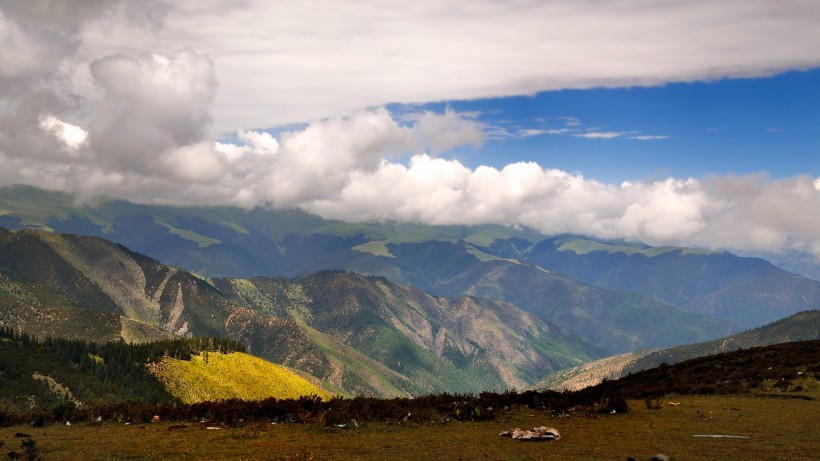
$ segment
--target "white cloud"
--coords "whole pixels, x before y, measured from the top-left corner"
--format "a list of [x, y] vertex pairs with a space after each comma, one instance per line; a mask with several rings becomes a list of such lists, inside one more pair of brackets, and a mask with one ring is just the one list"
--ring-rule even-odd
[[91, 71], [97, 83], [105, 92], [102, 105], [90, 125], [88, 142], [90, 149], [108, 169], [163, 176], [188, 176], [187, 172], [181, 171], [185, 164], [179, 162], [168, 162], [163, 159], [181, 148], [194, 145], [207, 138], [211, 120], [209, 111], [217, 86], [213, 64], [207, 56], [188, 49], [184, 49], [167, 54], [145, 53], [137, 57], [122, 55], [109, 56], [91, 64]]
[[217, 132], [307, 122], [393, 102], [412, 103], [520, 95], [567, 88], [628, 87], [732, 77], [753, 77], [820, 65], [820, 3], [802, 0], [756, 0], [717, 2], [711, 0], [657, 1], [636, 0], [552, 2], [437, 1], [395, 2], [326, 2], [310, 0], [293, 3], [271, 2], [261, 0], [202, 2], [195, 0], [172, 1], [159, 34], [133, 34], [124, 26], [97, 26], [85, 28], [83, 54], [101, 57], [126, 50], [166, 50], [188, 45], [208, 53], [220, 69], [221, 92], [213, 107]]
[[420, 115], [410, 118], [415, 121], [414, 129], [420, 140], [420, 144], [431, 149], [435, 152], [442, 152], [457, 146], [470, 145], [478, 147], [482, 144], [484, 137], [481, 124], [464, 116], [464, 114], [457, 113], [448, 107], [442, 115], [430, 111], [426, 111]]
[[638, 135], [636, 136], [632, 136], [628, 137], [631, 139], [640, 140], [656, 140], [669, 139], [670, 136], [666, 135]]
[[[778, 180], [757, 176], [637, 181], [614, 186], [532, 163], [511, 163], [502, 168], [476, 167], [422, 153], [481, 143], [487, 129], [502, 129], [505, 136], [531, 136], [545, 133], [597, 138], [661, 139], [665, 136], [626, 131], [582, 130], [580, 120], [564, 116], [555, 127], [485, 127], [469, 114], [428, 112], [400, 122], [381, 106], [393, 102], [411, 103], [530, 94], [542, 90], [663, 84], [667, 82], [764, 75], [820, 65], [820, 3], [794, 0], [651, 2], [640, 0], [556, 2], [438, 2], [384, 3], [264, 2], [260, 0], [208, 3], [186, 0], [171, 3], [162, 29], [136, 35], [121, 12], [145, 9], [142, 21], [156, 24], [163, 10], [154, 2], [57, 2], [12, 0], [0, 6], [0, 37], [16, 46], [2, 50], [0, 78], [0, 184], [24, 183], [73, 191], [83, 197], [105, 195], [149, 203], [295, 207], [342, 219], [393, 219], [442, 224], [496, 223], [531, 227], [546, 233], [571, 232], [642, 240], [654, 244], [685, 244], [755, 250], [795, 249], [820, 253], [820, 179], [800, 176]], [[305, 128], [283, 132], [275, 138], [259, 128], [309, 121]], [[215, 143], [213, 134], [237, 131], [237, 143]], [[413, 154], [407, 165], [399, 160]]]
[[499, 170], [486, 166], [471, 170], [453, 160], [435, 159], [422, 155], [414, 157], [409, 166], [384, 162], [376, 172], [352, 175], [348, 184], [334, 196], [300, 204], [303, 208], [327, 217], [354, 221], [391, 219], [439, 224], [473, 224], [492, 223], [530, 227], [548, 234], [571, 232], [609, 238], [634, 239], [657, 245], [685, 245], [742, 250], [782, 251], [788, 249], [814, 252], [819, 258], [820, 227], [818, 181], [804, 176], [773, 181], [761, 176], [711, 178], [707, 181], [669, 178], [664, 180], [624, 183], [619, 186], [609, 185], [558, 170], [543, 169], [535, 163], [514, 163]]
[[589, 131], [589, 132], [573, 134], [573, 136], [591, 139], [610, 139], [620, 137], [625, 133], [621, 132], [609, 131], [604, 132], [598, 131]]
[[[11, 176], [26, 183], [69, 189], [84, 197], [101, 194], [143, 202], [166, 204], [230, 204], [248, 208], [256, 206], [299, 207], [326, 217], [347, 220], [396, 220], [437, 224], [497, 224], [529, 227], [548, 234], [571, 232], [610, 238], [625, 238], [666, 245], [689, 245], [759, 251], [800, 250], [820, 255], [820, 179], [806, 176], [774, 180], [762, 175], [714, 177], [703, 180], [670, 178], [650, 181], [628, 181], [616, 186], [585, 178], [580, 174], [544, 168], [534, 163], [512, 163], [500, 169], [484, 166], [471, 169], [456, 161], [416, 153], [406, 165], [394, 160], [395, 156], [418, 149], [416, 126], [399, 124], [385, 109], [374, 109], [310, 124], [304, 129], [285, 132], [277, 139], [264, 132], [240, 132], [237, 137], [243, 144], [215, 143], [204, 138], [185, 143], [172, 142], [173, 126], [165, 131], [144, 120], [135, 120], [133, 126], [154, 134], [145, 138], [148, 145], [156, 144], [155, 137], [166, 140], [157, 153], [141, 155], [142, 169], [130, 161], [104, 161], [101, 153], [84, 144], [78, 151], [86, 161], [69, 164], [13, 160], [5, 162], [0, 181], [7, 182]], [[158, 92], [173, 100], [193, 93], [188, 78], [174, 78], [179, 95], [169, 94], [167, 89]], [[182, 123], [183, 140], [200, 131]], [[148, 97], [145, 110], [152, 115], [156, 101]], [[132, 142], [140, 142], [135, 133], [124, 133]], [[161, 71], [174, 60], [166, 56]], [[142, 98], [153, 93], [134, 90]], [[156, 89], [154, 83], [135, 87]], [[198, 72], [181, 72], [192, 79]], [[195, 54], [186, 59], [205, 59]]]
[[80, 127], [60, 120], [53, 116], [47, 116], [40, 119], [40, 127], [53, 135], [63, 142], [69, 149], [76, 150], [85, 143], [88, 133]]
[[246, 143], [256, 151], [272, 154], [278, 153], [279, 148], [278, 141], [269, 133], [264, 132], [246, 131], [239, 130], [238, 134], [238, 138]]

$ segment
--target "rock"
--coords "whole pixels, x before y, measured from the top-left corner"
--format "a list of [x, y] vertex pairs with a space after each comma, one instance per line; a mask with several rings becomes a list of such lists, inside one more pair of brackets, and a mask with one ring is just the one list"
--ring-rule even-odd
[[530, 430], [525, 430], [518, 428], [511, 429], [501, 432], [499, 435], [503, 437], [511, 437], [512, 439], [523, 440], [560, 440], [561, 436], [557, 430], [553, 428], [548, 428], [543, 426], [541, 427], [537, 427]]
[[661, 454], [657, 454], [653, 456], [650, 461], [670, 461], [670, 459], [668, 456]]

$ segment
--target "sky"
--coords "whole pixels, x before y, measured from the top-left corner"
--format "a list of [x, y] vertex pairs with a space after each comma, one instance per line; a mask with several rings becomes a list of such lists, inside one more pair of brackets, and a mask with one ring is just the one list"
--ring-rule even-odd
[[153, 204], [299, 208], [329, 218], [357, 221], [397, 220], [435, 224], [497, 224], [535, 229], [547, 234], [567, 232], [650, 243], [762, 252], [800, 251], [820, 257], [820, 30], [820, 3], [812, 0], [707, 0], [447, 1], [274, 2], [258, 0], [73, 0], [5, 0], [0, 11], [0, 185], [26, 184], [74, 193], [81, 201], [102, 195]]

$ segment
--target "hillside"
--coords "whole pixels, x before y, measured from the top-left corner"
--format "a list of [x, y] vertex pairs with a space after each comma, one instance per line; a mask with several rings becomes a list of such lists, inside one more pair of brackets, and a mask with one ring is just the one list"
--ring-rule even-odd
[[764, 326], [720, 339], [694, 344], [681, 346], [660, 350], [645, 350], [606, 358], [588, 363], [552, 374], [534, 387], [538, 389], [562, 389], [575, 390], [598, 384], [604, 379], [613, 380], [641, 371], [658, 367], [662, 364], [670, 365], [695, 358], [704, 357], [726, 352], [798, 341], [820, 340], [820, 310], [799, 313]]
[[[602, 351], [576, 337], [569, 335], [507, 303], [469, 297], [439, 298], [413, 287], [397, 285], [384, 278], [368, 277], [348, 272], [324, 271], [289, 281], [281, 279], [253, 278], [249, 287], [245, 282], [233, 280], [216, 280], [217, 285], [233, 300], [252, 304], [258, 311], [279, 312], [289, 309], [309, 336], [312, 331], [322, 332], [316, 338], [331, 350], [334, 342], [352, 349], [398, 373], [399, 380], [386, 376], [389, 385], [407, 388], [411, 382], [414, 395], [448, 390], [464, 393], [475, 389], [475, 383], [480, 381], [485, 390], [521, 387], [543, 375], [544, 370], [564, 368], [601, 355]], [[342, 371], [342, 387], [347, 379]]]
[[671, 365], [664, 364], [657, 367], [632, 373], [617, 380], [607, 381], [584, 391], [601, 395], [613, 395], [622, 394], [634, 398], [658, 397], [671, 394], [686, 395], [732, 394], [748, 392], [800, 392], [807, 386], [817, 389], [817, 378], [820, 374], [820, 340], [795, 341], [727, 352], [690, 359]]
[[103, 239], [30, 230], [11, 232], [0, 228], [0, 323], [40, 336], [71, 337], [81, 339], [142, 341], [180, 336], [218, 336], [241, 340], [251, 354], [316, 377], [331, 391], [343, 395], [409, 396], [437, 392], [472, 392], [530, 386], [548, 372], [603, 356], [604, 352], [580, 338], [561, 331], [507, 303], [467, 297], [439, 299], [426, 292], [382, 279], [341, 272], [322, 272], [291, 281], [283, 279], [205, 279], [179, 268], [170, 267]]
[[188, 360], [193, 355], [207, 350], [242, 351], [242, 345], [234, 341], [212, 339], [180, 339], [135, 345], [129, 345], [122, 342], [93, 343], [85, 341], [47, 338], [42, 341], [4, 326], [0, 331], [0, 416], [4, 410], [22, 414], [46, 409], [65, 412], [86, 408], [120, 404], [127, 402], [157, 405], [180, 403], [178, 399], [171, 395], [154, 375], [148, 372], [146, 364], [165, 356]]
[[187, 360], [166, 357], [149, 365], [149, 370], [157, 377], [169, 394], [186, 404], [192, 403], [233, 399], [252, 400], [263, 400], [267, 398], [286, 399], [297, 399], [302, 396], [314, 395], [324, 399], [332, 398], [331, 394], [290, 370], [245, 353], [237, 352], [225, 354], [204, 352]]

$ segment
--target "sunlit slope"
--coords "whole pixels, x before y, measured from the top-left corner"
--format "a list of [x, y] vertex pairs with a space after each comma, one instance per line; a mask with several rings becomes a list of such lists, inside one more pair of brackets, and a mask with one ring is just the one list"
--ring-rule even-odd
[[158, 377], [170, 394], [186, 403], [232, 399], [261, 400], [268, 398], [284, 399], [315, 395], [325, 399], [333, 397], [330, 393], [288, 369], [250, 355], [238, 352], [223, 354], [213, 352], [192, 357], [190, 361], [165, 358], [158, 362], [149, 365], [150, 370]]

